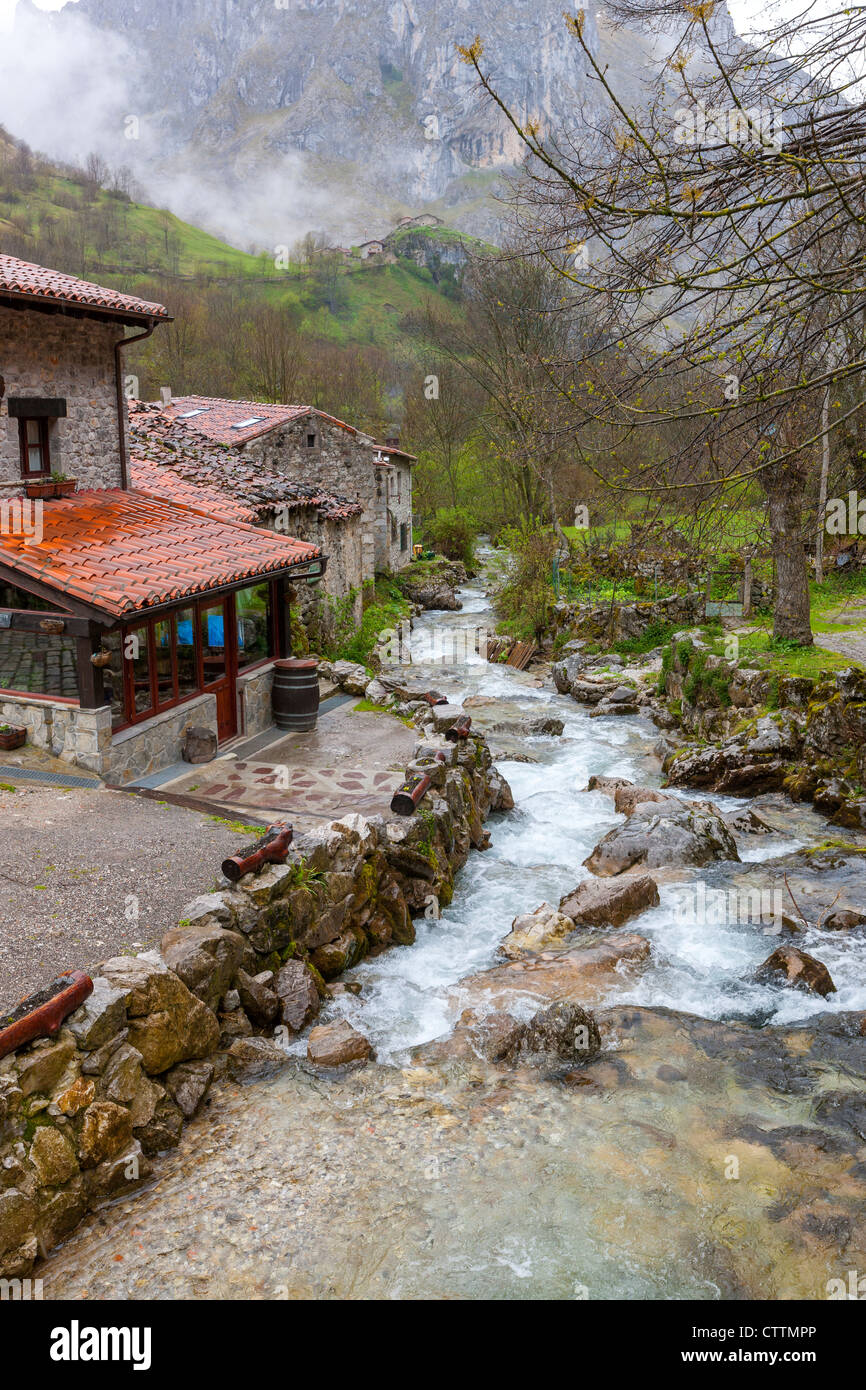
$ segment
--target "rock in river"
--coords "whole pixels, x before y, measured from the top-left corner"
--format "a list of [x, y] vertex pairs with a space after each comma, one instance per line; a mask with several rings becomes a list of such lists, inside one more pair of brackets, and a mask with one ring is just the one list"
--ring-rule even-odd
[[372, 1048], [369, 1040], [347, 1022], [343, 1020], [314, 1028], [309, 1035], [308, 1048], [308, 1060], [319, 1066], [333, 1068], [352, 1062], [366, 1062], [372, 1057]]
[[784, 946], [777, 949], [755, 972], [755, 980], [760, 983], [785, 985], [826, 996], [837, 991], [826, 965], [810, 955], [794, 947]]
[[629, 819], [609, 832], [584, 863], [592, 873], [602, 877], [618, 875], [637, 865], [644, 865], [650, 868], [700, 866], [719, 860], [740, 861], [736, 845], [730, 830], [716, 810], [705, 803], [691, 803], [672, 799], [661, 803], [645, 802], [635, 807]]
[[501, 950], [509, 959], [518, 959], [523, 953], [541, 950], [550, 943], [563, 939], [575, 930], [575, 922], [546, 902], [531, 913], [520, 915], [514, 920], [511, 931], [502, 943]]
[[560, 911], [571, 922], [571, 926], [618, 927], [635, 915], [659, 904], [658, 886], [652, 876], [644, 875], [613, 884], [600, 883], [593, 880], [586, 880], [561, 900]]

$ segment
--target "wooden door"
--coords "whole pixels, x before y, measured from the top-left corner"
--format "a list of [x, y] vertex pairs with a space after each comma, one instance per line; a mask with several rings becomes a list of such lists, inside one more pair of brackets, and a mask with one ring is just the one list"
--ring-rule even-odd
[[234, 737], [237, 731], [236, 685], [237, 641], [234, 619], [234, 603], [230, 596], [219, 600], [202, 601], [199, 607], [199, 622], [202, 668], [202, 686], [205, 691], [216, 696], [219, 743]]

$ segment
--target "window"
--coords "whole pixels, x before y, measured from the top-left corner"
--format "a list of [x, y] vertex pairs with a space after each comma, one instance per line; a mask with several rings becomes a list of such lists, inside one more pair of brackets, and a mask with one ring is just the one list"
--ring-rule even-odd
[[231, 429], [240, 431], [265, 422], [263, 417], [251, 417], [231, 425]]
[[238, 669], [243, 670], [267, 659], [273, 650], [271, 642], [271, 587], [268, 582], [254, 587], [238, 591], [236, 595], [236, 606], [238, 637]]
[[307, 433], [307, 448], [316, 448], [317, 437], [315, 433]]
[[400, 548], [404, 553], [408, 548], [408, 523], [402, 523], [400, 529]]
[[22, 475], [25, 479], [48, 476], [51, 472], [49, 442], [49, 420], [40, 418], [20, 418], [19, 423], [19, 433]]

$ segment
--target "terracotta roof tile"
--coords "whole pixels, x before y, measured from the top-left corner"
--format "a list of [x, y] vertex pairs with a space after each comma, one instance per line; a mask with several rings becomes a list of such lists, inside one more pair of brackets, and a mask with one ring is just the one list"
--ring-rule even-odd
[[[169, 406], [160, 408], [169, 419], [179, 421], [212, 442], [238, 447], [277, 428], [316, 412], [307, 405], [281, 405], [195, 396], [174, 398]], [[350, 426], [329, 416], [324, 417], [354, 435], [356, 431]], [[256, 421], [243, 430], [236, 427], [249, 421]]]
[[229, 491], [188, 480], [173, 468], [134, 455], [130, 460], [130, 483], [135, 490], [192, 508], [224, 521], [254, 525], [260, 518], [260, 510], [234, 499]]
[[41, 301], [76, 304], [145, 317], [170, 320], [171, 316], [163, 305], [147, 301], [64, 274], [58, 271], [23, 261], [11, 256], [0, 254], [0, 294], [6, 293]]
[[42, 540], [28, 544], [25, 536], [0, 536], [0, 563], [10, 564], [20, 573], [116, 618], [241, 581], [281, 571], [320, 556], [318, 547], [234, 521], [228, 522], [138, 491], [106, 490], [76, 493], [71, 498], [44, 503]]

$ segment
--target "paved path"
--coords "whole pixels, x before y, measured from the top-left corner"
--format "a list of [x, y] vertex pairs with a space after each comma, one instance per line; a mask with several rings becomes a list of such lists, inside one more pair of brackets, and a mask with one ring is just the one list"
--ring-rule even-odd
[[0, 857], [0, 1007], [8, 1006], [67, 968], [87, 969], [110, 956], [156, 946], [167, 929], [175, 925], [185, 902], [216, 885], [223, 859], [254, 838], [248, 831], [233, 830], [202, 814], [124, 793], [100, 789], [63, 791], [31, 785], [0, 793], [0, 823], [3, 827]]

